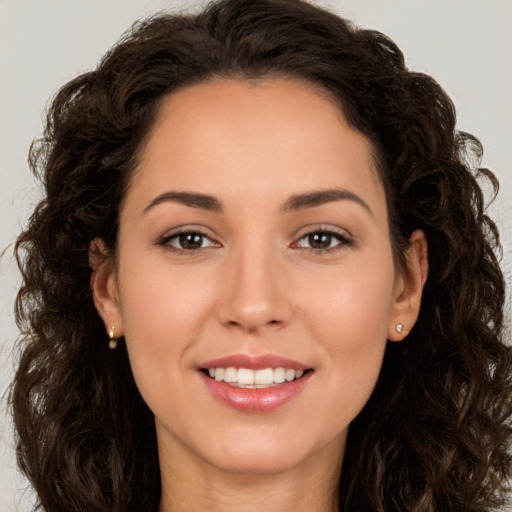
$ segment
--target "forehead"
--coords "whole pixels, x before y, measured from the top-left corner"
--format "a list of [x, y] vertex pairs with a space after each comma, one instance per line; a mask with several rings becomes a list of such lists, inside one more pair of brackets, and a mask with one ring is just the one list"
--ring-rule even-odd
[[132, 181], [131, 191], [137, 191], [137, 195], [155, 195], [167, 188], [198, 191], [216, 195], [272, 195], [300, 193], [305, 189], [347, 187], [358, 193], [364, 191], [369, 202], [380, 202], [383, 197], [382, 184], [375, 165], [373, 147], [367, 138], [349, 126], [340, 107], [325, 91], [306, 82], [290, 79], [274, 78], [256, 81], [220, 79], [187, 87], [170, 95], [163, 101]]

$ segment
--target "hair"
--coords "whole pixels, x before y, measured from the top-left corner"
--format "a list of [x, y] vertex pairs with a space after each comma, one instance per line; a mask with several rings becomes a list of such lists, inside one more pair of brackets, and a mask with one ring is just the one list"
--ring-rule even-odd
[[31, 169], [43, 182], [45, 194], [17, 241], [16, 252], [23, 279], [16, 301], [16, 319], [22, 332], [20, 361], [10, 394], [16, 431], [18, 464], [37, 492], [38, 508], [48, 511], [157, 511], [161, 490], [154, 417], [137, 390], [124, 346], [109, 352], [105, 328], [92, 302], [88, 256], [92, 240], [103, 239], [110, 254], [115, 254], [120, 205], [164, 97], [181, 88], [220, 77], [247, 80], [276, 76], [307, 81], [329, 92], [339, 103], [350, 125], [372, 141], [390, 215], [390, 234], [397, 261], [403, 261], [409, 235], [418, 228], [425, 232], [429, 246], [429, 271], [418, 321], [403, 343], [388, 343], [380, 377], [370, 400], [350, 426], [338, 491], [340, 511], [376, 512], [491, 511], [505, 502], [511, 474], [511, 463], [512, 357], [503, 326], [504, 283], [497, 259], [499, 236], [495, 224], [486, 216], [484, 195], [477, 179], [484, 179], [496, 193], [498, 183], [490, 171], [478, 168], [483, 148], [474, 136], [456, 131], [454, 105], [432, 77], [406, 69], [401, 51], [389, 38], [376, 31], [357, 28], [339, 16], [301, 0], [222, 0], [210, 4], [198, 14], [159, 14], [135, 24], [103, 58], [96, 69], [72, 80], [59, 91], [49, 109], [44, 136], [33, 144], [30, 154]]

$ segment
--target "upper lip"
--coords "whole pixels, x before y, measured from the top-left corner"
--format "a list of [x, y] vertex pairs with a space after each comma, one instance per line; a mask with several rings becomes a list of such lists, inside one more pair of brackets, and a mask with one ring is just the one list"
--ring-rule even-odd
[[229, 367], [253, 369], [254, 370], [269, 368], [282, 368], [298, 370], [307, 370], [309, 367], [297, 361], [278, 355], [270, 354], [258, 356], [252, 356], [244, 354], [233, 354], [223, 357], [210, 360], [201, 364], [199, 368], [205, 369], [216, 368], [225, 368]]

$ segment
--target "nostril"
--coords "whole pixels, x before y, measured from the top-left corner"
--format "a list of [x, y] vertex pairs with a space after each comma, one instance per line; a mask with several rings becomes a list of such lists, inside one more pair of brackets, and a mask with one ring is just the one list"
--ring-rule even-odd
[[227, 325], [234, 327], [240, 327], [245, 330], [252, 331], [260, 328], [265, 325], [269, 326], [270, 325], [280, 325], [283, 323], [279, 320], [275, 320], [275, 319], [267, 321], [263, 321], [259, 322], [252, 319], [241, 319], [240, 321], [234, 320], [227, 321]]

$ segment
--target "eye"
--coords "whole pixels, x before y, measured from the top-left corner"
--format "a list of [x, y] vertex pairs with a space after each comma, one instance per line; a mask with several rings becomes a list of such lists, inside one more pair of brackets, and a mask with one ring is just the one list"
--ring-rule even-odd
[[182, 251], [194, 251], [217, 245], [206, 235], [197, 231], [186, 231], [184, 232], [176, 233], [169, 236], [165, 236], [159, 241], [159, 245], [167, 247], [173, 250]]
[[351, 245], [351, 241], [344, 235], [334, 232], [326, 230], [318, 230], [320, 231], [311, 232], [301, 237], [295, 245], [297, 247], [319, 251], [333, 249], [346, 245]]

